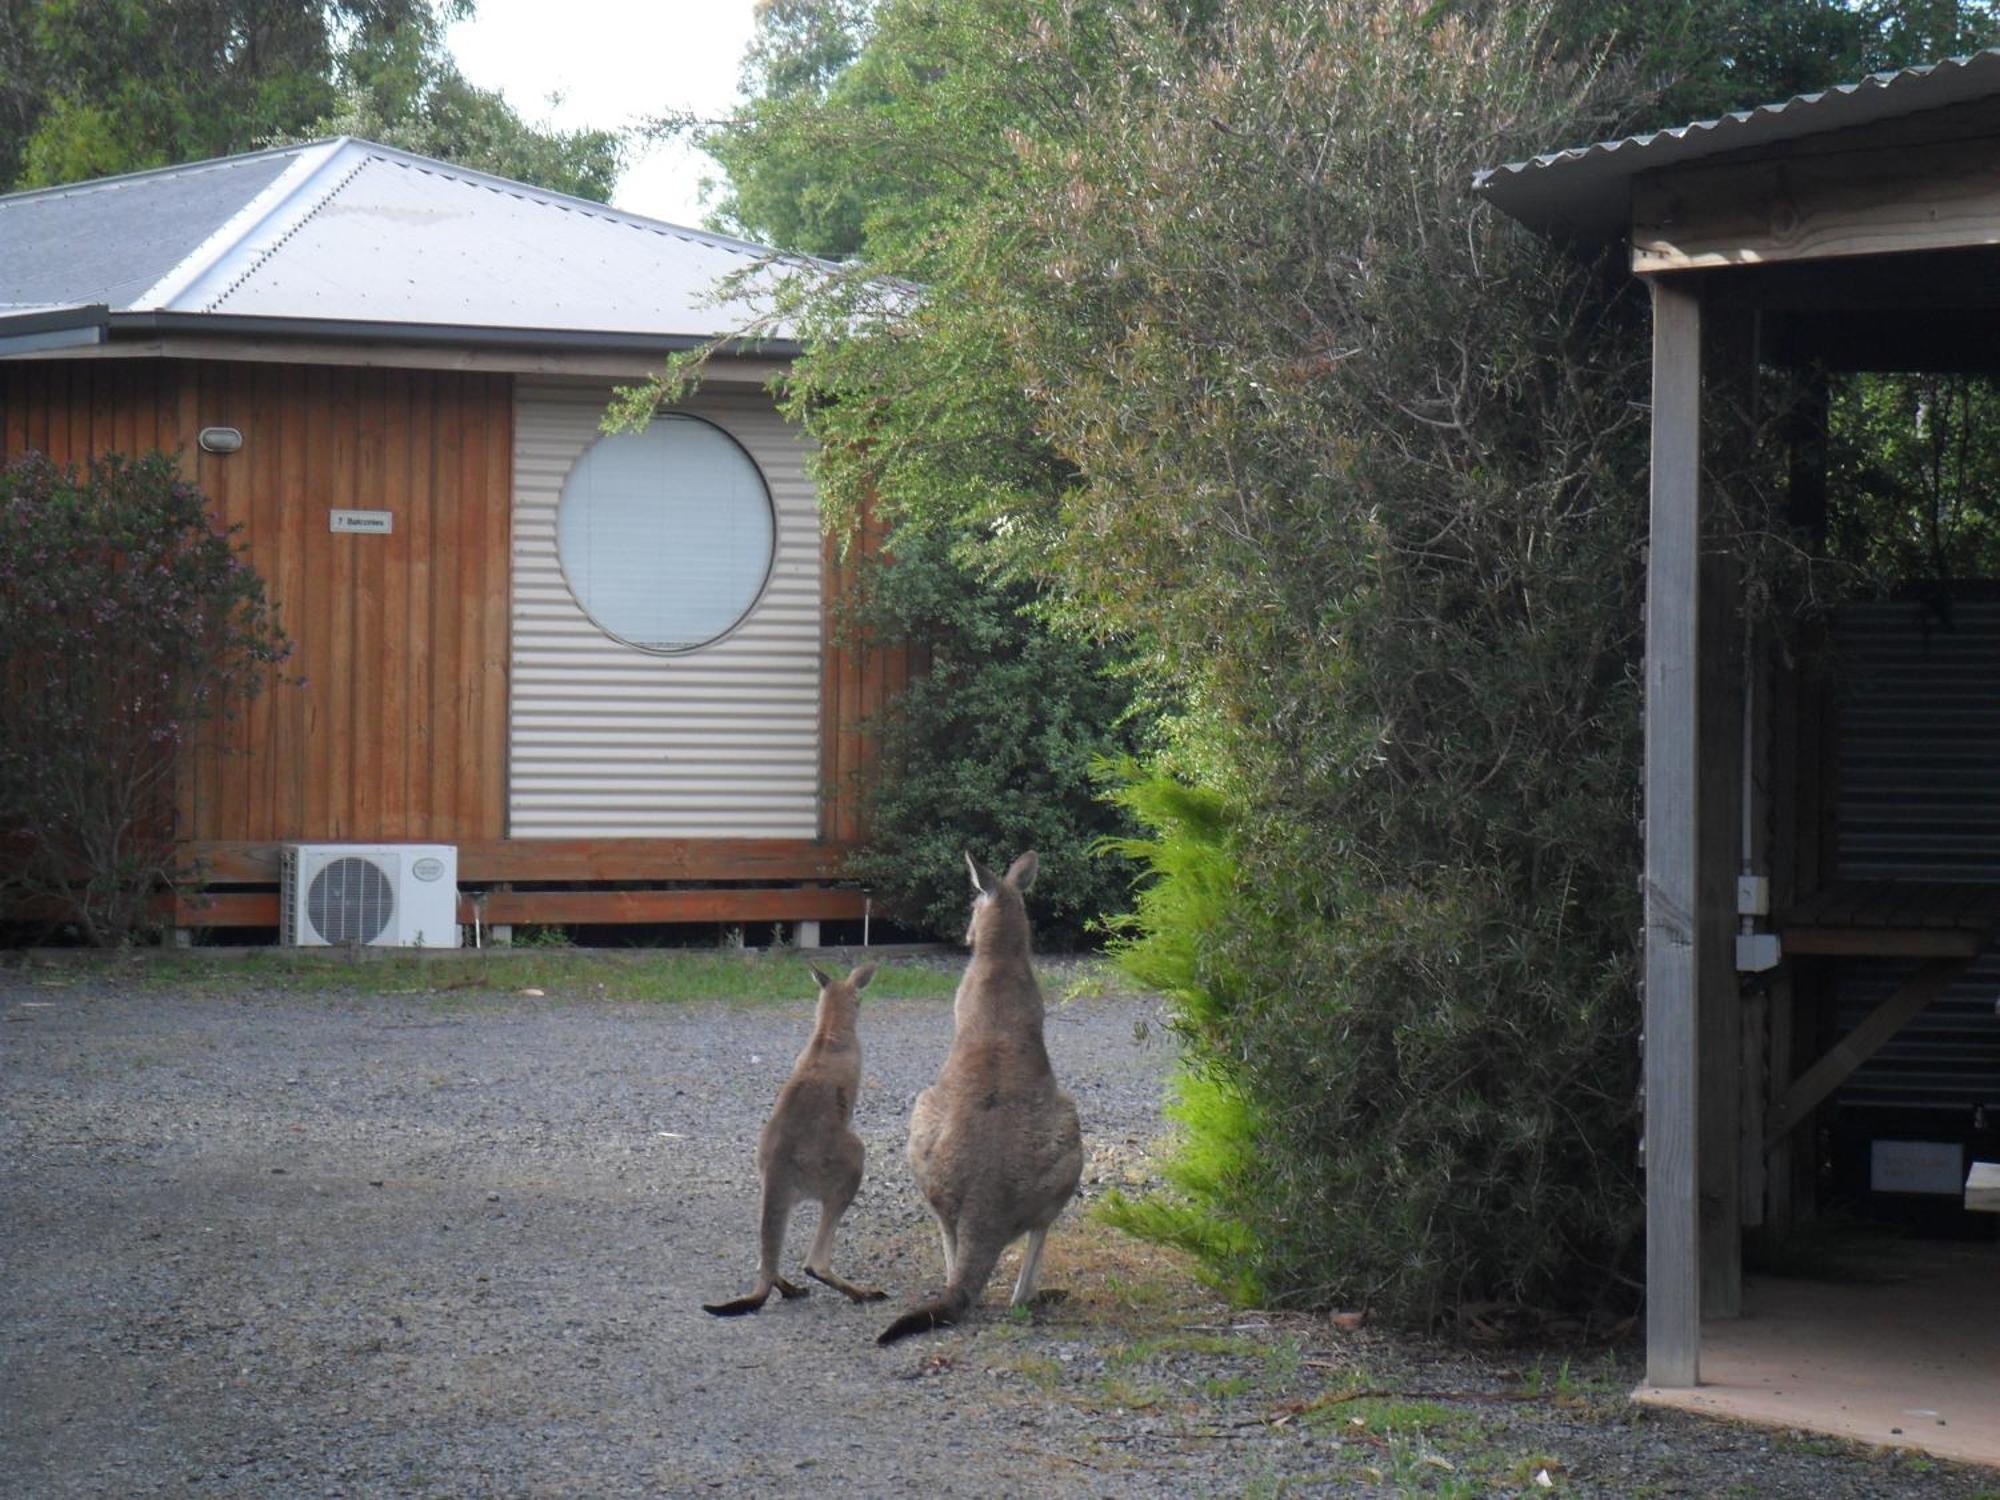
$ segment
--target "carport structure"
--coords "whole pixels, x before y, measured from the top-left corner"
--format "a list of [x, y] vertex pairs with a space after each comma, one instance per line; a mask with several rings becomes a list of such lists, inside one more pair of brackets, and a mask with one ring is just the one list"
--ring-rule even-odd
[[[1743, 1228], [1787, 1213], [1812, 1183], [1798, 1128], [1858, 1066], [1964, 975], [2000, 931], [2000, 846], [1929, 866], [1905, 860], [1888, 879], [1860, 880], [1828, 843], [1826, 809], [1838, 790], [1816, 780], [1824, 705], [1775, 666], [1763, 642], [1747, 641], [1737, 597], [1740, 568], [1722, 527], [1721, 460], [1742, 435], [1758, 368], [1803, 371], [1802, 384], [1848, 371], [2000, 372], [2000, 51], [1990, 51], [1669, 130], [1554, 153], [1480, 174], [1479, 189], [1495, 206], [1540, 233], [1587, 248], [1623, 241], [1653, 300], [1653, 413], [1646, 664], [1645, 1067], [1648, 1383], [1661, 1391], [1690, 1390], [1702, 1382], [1703, 1323], [1743, 1313]], [[1915, 961], [1864, 1015], [1829, 1041], [1813, 993], [1792, 981], [1802, 965], [1839, 959]], [[1823, 404], [1817, 420], [1794, 424], [1787, 523], [1807, 534], [1823, 523], [1827, 498]], [[1971, 780], [1967, 819], [2000, 791], [1999, 760]], [[1988, 1373], [2000, 1366], [1991, 1299], [1977, 1337]], [[1987, 1256], [1971, 1274], [2000, 1283], [2000, 1261]], [[1981, 1396], [2000, 1429], [2000, 1379]]]

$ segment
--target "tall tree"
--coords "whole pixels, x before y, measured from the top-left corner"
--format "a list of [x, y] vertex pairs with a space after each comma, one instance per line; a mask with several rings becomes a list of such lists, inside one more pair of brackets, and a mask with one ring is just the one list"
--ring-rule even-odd
[[472, 12], [471, 0], [316, 0], [289, 5], [256, 0], [18, 0], [0, 7], [0, 192], [212, 157], [317, 134], [350, 120], [427, 150], [598, 198], [607, 197], [616, 173], [619, 143], [604, 132], [564, 134], [531, 127], [498, 96], [474, 89], [459, 75], [444, 47], [444, 27]]
[[[871, 8], [868, 0], [757, 0], [753, 40], [743, 65], [741, 82], [746, 104], [725, 127], [705, 129], [697, 139], [726, 172], [726, 192], [716, 214], [719, 223], [769, 243], [822, 256], [843, 257], [860, 249], [862, 216], [878, 182], [857, 180], [849, 144], [814, 128], [836, 87], [848, 93], [865, 86], [849, 74], [865, 43]], [[774, 154], [762, 144], [773, 134], [793, 131], [813, 135], [819, 149]]]
[[[434, 34], [407, 30], [354, 39], [343, 54], [338, 72], [341, 87], [338, 105], [300, 132], [308, 136], [353, 135], [597, 201], [608, 201], [615, 186], [623, 155], [623, 141], [616, 132], [586, 129], [570, 131], [530, 125], [499, 92], [478, 87], [465, 78]], [[471, 0], [458, 0], [469, 13]]]

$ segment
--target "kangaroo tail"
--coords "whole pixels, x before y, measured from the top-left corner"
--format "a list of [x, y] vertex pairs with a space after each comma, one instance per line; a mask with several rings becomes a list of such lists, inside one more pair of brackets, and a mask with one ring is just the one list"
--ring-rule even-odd
[[877, 1338], [878, 1345], [888, 1345], [910, 1335], [958, 1323], [982, 1293], [1006, 1243], [961, 1223], [958, 1235], [960, 1257], [953, 1280], [940, 1296], [899, 1315]]
[[757, 1312], [763, 1307], [769, 1296], [768, 1291], [760, 1295], [750, 1295], [720, 1303], [702, 1305], [704, 1311], [717, 1317], [733, 1317]]
[[948, 1291], [943, 1296], [922, 1304], [898, 1317], [877, 1338], [878, 1345], [890, 1345], [910, 1335], [957, 1323], [969, 1306], [970, 1297]]

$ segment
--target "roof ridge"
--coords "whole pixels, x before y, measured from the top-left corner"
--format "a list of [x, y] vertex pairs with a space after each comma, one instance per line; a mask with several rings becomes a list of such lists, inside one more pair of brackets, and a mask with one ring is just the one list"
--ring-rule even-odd
[[647, 232], [671, 234], [728, 251], [758, 257], [776, 257], [817, 264], [830, 264], [810, 255], [788, 251], [700, 227], [684, 225], [638, 213], [604, 202], [506, 177], [478, 168], [355, 137], [351, 143], [375, 152], [405, 168], [481, 186], [524, 200], [613, 222]]
[[337, 160], [350, 138], [336, 136], [298, 149], [290, 165], [215, 226], [185, 255], [128, 305], [134, 310], [165, 306], [198, 284], [263, 223], [282, 210], [287, 202], [306, 188], [328, 164]]
[[300, 153], [342, 138], [327, 137], [308, 141], [288, 143], [249, 151], [142, 169], [100, 177], [89, 178], [0, 194], [0, 205], [14, 204], [38, 198], [56, 197], [124, 187], [141, 181], [182, 174], [190, 175], [237, 166], [246, 162], [281, 154]]
[[[247, 264], [222, 289], [206, 299], [199, 310], [216, 313], [224, 301], [246, 283], [304, 227], [320, 214], [373, 160], [365, 149], [353, 162], [278, 234], [255, 251]], [[305, 191], [322, 171], [338, 162], [346, 148], [369, 144], [350, 137], [340, 137], [325, 161], [293, 189], [284, 195], [287, 199]], [[226, 248], [210, 262], [210, 269], [227, 253]], [[195, 278], [183, 289], [191, 289], [201, 278]], [[247, 232], [233, 243], [241, 247]]]

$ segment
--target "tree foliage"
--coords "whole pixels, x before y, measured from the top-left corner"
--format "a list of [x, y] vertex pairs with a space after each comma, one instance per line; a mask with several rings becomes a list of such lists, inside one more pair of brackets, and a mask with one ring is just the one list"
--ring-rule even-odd
[[907, 531], [894, 556], [867, 569], [850, 626], [879, 644], [905, 640], [920, 647], [928, 663], [879, 724], [880, 748], [868, 803], [869, 844], [850, 865], [891, 917], [953, 942], [965, 931], [966, 893], [956, 876], [966, 850], [991, 863], [1032, 848], [1042, 853], [1033, 906], [1037, 938], [1046, 947], [1073, 947], [1084, 941], [1098, 917], [1121, 907], [1131, 871], [1123, 862], [1095, 857], [1097, 841], [1124, 830], [1098, 793], [1096, 766], [1105, 759], [1133, 754], [1140, 740], [1131, 683], [1114, 674], [1102, 651], [1045, 629], [1034, 616], [1034, 596], [1022, 586], [988, 587], [953, 560], [941, 535]]
[[698, 140], [727, 173], [725, 195], [715, 214], [719, 223], [763, 242], [830, 258], [851, 255], [861, 247], [861, 219], [869, 202], [885, 184], [871, 173], [857, 170], [856, 158], [865, 147], [816, 128], [835, 90], [848, 97], [869, 87], [849, 74], [867, 35], [869, 0], [757, 0], [755, 33], [741, 73], [746, 105], [726, 127], [703, 130]]
[[319, 134], [372, 131], [410, 147], [587, 196], [607, 198], [617, 170], [619, 142], [604, 132], [559, 133], [530, 126], [500, 97], [467, 84], [444, 48], [444, 27], [472, 12], [470, 0], [330, 0], [275, 5], [259, 0], [27, 0], [0, 9], [0, 190], [40, 186], [212, 157]]
[[0, 894], [41, 900], [71, 910], [86, 937], [98, 945], [125, 941], [152, 922], [151, 901], [185, 877], [175, 852], [173, 780], [184, 756], [205, 743], [205, 731], [254, 696], [289, 650], [266, 604], [262, 583], [212, 525], [208, 503], [164, 455], [104, 458], [82, 476], [30, 454], [0, 472], [0, 753]]
[[[1118, 846], [1151, 871], [1126, 954], [1141, 975], [1171, 976], [1185, 1063], [1182, 1197], [1127, 1207], [1127, 1223], [1194, 1247], [1238, 1294], [1428, 1317], [1466, 1296], [1612, 1308], [1630, 1303], [1641, 1248], [1636, 1141], [1640, 580], [1644, 508], [1645, 309], [1614, 268], [1572, 262], [1486, 210], [1469, 191], [1473, 171], [1568, 143], [1778, 97], [1983, 34], [1985, 5], [1850, 6], [1834, 0], [1555, 1], [1544, 7], [1430, 0], [882, 0], [839, 71], [739, 116], [722, 135], [736, 224], [853, 260], [793, 277], [779, 303], [808, 341], [788, 398], [821, 441], [820, 479], [836, 514], [873, 504], [901, 530], [941, 536], [978, 575], [1037, 589], [1042, 614], [1115, 649], [1170, 711], [1159, 753], [1124, 797], [1150, 834]], [[841, 213], [786, 219], [759, 194], [793, 205], [800, 180]]]
[[1965, 374], [1850, 375], [1835, 381], [1829, 413], [1829, 489], [1838, 498], [1830, 513], [1829, 552], [1882, 584], [2000, 577], [2000, 442], [2000, 391], [1992, 377]]

